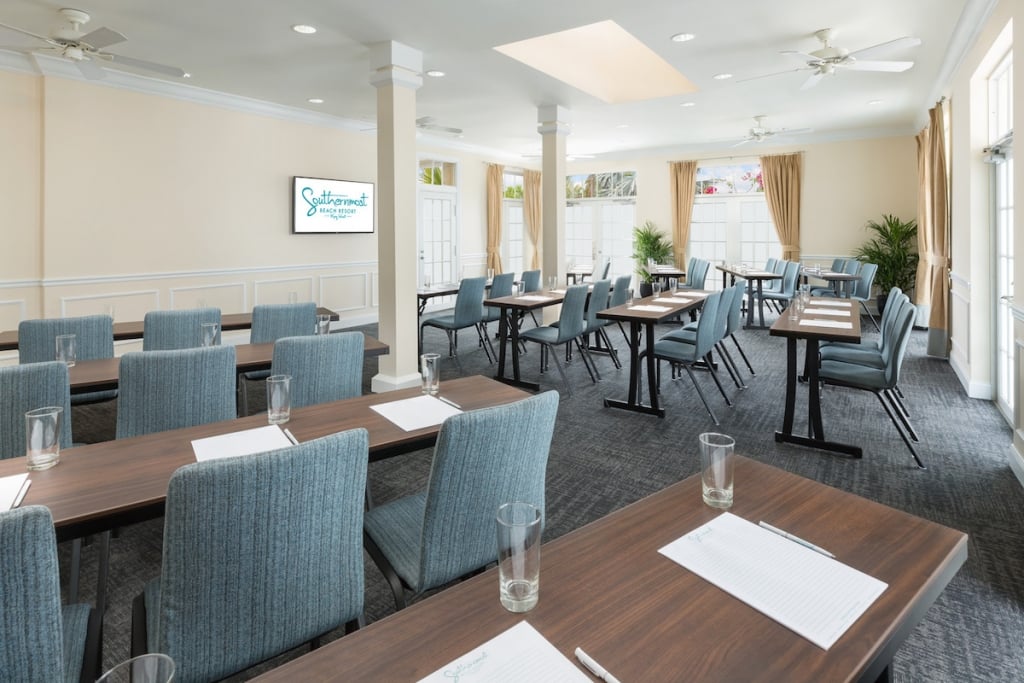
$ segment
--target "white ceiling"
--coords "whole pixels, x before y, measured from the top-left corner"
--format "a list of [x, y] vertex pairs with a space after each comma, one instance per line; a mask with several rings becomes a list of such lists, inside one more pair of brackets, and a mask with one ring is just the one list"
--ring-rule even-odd
[[[424, 52], [424, 68], [446, 71], [444, 79], [426, 78], [417, 95], [417, 116], [432, 116], [437, 124], [464, 129], [459, 143], [514, 155], [538, 154], [537, 106], [558, 103], [572, 112], [569, 154], [619, 156], [639, 150], [725, 150], [749, 132], [755, 115], [766, 114], [765, 127], [814, 130], [785, 141], [795, 143], [916, 133], [992, 0], [737, 0], [715, 3], [691, 0], [585, 0], [435, 0], [431, 2], [385, 0], [73, 0], [93, 16], [85, 31], [106, 26], [125, 34], [129, 41], [108, 48], [113, 53], [181, 67], [191, 73], [190, 85], [349, 119], [375, 121], [375, 90], [369, 83], [368, 44], [394, 39]], [[696, 94], [611, 106], [493, 51], [494, 46], [607, 19], [615, 21], [676, 67], [698, 87]], [[836, 29], [836, 45], [856, 50], [903, 36], [920, 37], [922, 45], [871, 58], [915, 61], [914, 67], [904, 73], [841, 72], [822, 80], [816, 88], [800, 90], [809, 72], [790, 72], [743, 83], [739, 80], [789, 70], [801, 64], [779, 50], [811, 51], [820, 47], [812, 32], [827, 27]], [[53, 29], [62, 0], [2, 0], [0, 22], [47, 36]], [[34, 40], [0, 28], [0, 45], [30, 46]], [[289, 29], [298, 23], [315, 25], [319, 32], [308, 37]], [[696, 40], [678, 44], [669, 38], [678, 32], [696, 33]], [[711, 76], [725, 71], [734, 74], [733, 80], [717, 81]], [[314, 96], [326, 100], [321, 106], [307, 103]]]

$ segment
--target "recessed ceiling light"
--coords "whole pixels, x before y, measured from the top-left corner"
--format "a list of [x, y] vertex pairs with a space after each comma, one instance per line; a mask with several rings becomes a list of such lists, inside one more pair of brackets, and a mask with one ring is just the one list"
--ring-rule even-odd
[[687, 42], [692, 40], [695, 38], [695, 34], [689, 33], [679, 33], [670, 37], [673, 42]]
[[729, 73], [721, 73], [713, 75], [714, 80], [725, 80], [729, 79], [733, 77], [733, 75]]
[[876, 106], [882, 104], [882, 100], [878, 99], [874, 99], [867, 102], [867, 105], [872, 106]]
[[316, 33], [317, 29], [310, 25], [298, 24], [292, 26], [292, 30], [298, 33], [303, 34], [312, 34]]
[[320, 98], [309, 98], [307, 101], [312, 104], [320, 104], [324, 103], [324, 100]]
[[618, 124], [616, 127], [616, 128], [621, 129], [625, 129], [630, 127], [629, 124]]
[[684, 107], [693, 107], [697, 104], [696, 103], [691, 101], [686, 101], [688, 102], [684, 102], [679, 106]]
[[439, 70], [429, 70], [425, 72], [428, 77], [436, 78], [440, 78], [446, 76], [446, 72]]

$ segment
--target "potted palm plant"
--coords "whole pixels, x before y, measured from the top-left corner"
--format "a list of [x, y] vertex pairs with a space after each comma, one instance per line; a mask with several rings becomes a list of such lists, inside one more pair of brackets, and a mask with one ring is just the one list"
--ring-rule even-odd
[[908, 294], [915, 285], [917, 268], [919, 257], [916, 251], [918, 226], [915, 220], [904, 221], [894, 215], [884, 215], [881, 222], [871, 220], [866, 225], [866, 229], [875, 236], [853, 253], [860, 262], [877, 264], [878, 268], [874, 281], [879, 290], [877, 297], [878, 311], [882, 312], [890, 289], [895, 286]]
[[652, 261], [657, 264], [667, 261], [673, 254], [671, 241], [658, 228], [652, 221], [647, 221], [640, 227], [634, 227], [633, 256], [636, 266], [635, 272], [639, 279], [641, 296], [650, 296], [652, 292], [651, 284], [654, 276], [648, 271], [648, 263]]

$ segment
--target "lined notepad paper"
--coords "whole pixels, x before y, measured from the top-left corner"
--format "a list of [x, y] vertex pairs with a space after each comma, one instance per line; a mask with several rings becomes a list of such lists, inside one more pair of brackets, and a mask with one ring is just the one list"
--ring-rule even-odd
[[411, 431], [428, 427], [439, 425], [450, 416], [459, 414], [463, 411], [428, 395], [422, 395], [417, 397], [375, 405], [370, 408], [405, 431]]
[[[829, 649], [887, 588], [887, 584], [842, 563], [760, 527], [731, 513], [727, 512], [658, 550], [662, 554], [825, 650]], [[806, 539], [814, 543], [820, 539]]]
[[278, 425], [268, 425], [268, 426], [245, 430], [191, 441], [193, 450], [197, 461], [240, 456], [280, 449], [289, 447], [293, 445], [288, 439]]
[[852, 303], [848, 300], [814, 300], [811, 305], [816, 306], [838, 307], [849, 308]]
[[803, 315], [822, 315], [835, 316], [849, 318], [852, 313], [848, 310], [842, 310], [826, 308], [808, 308], [803, 311]]
[[661, 313], [671, 311], [672, 307], [649, 305], [635, 305], [630, 310], [641, 312], [654, 312]]
[[29, 474], [25, 473], [7, 476], [0, 478], [0, 511], [10, 510]]
[[847, 322], [828, 320], [803, 319], [798, 322], [802, 326], [808, 326], [825, 327], [843, 329], [852, 329], [852, 322]]

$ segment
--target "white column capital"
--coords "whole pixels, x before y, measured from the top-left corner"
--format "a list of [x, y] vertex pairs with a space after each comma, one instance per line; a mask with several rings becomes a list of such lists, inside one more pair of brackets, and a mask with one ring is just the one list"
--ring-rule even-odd
[[553, 133], [560, 135], [567, 135], [570, 131], [569, 123], [571, 118], [569, 110], [559, 105], [542, 105], [538, 107], [538, 132], [543, 135]]
[[417, 89], [422, 86], [422, 52], [416, 49], [395, 41], [386, 41], [370, 45], [370, 64], [371, 70], [370, 83], [376, 87], [395, 86]]

